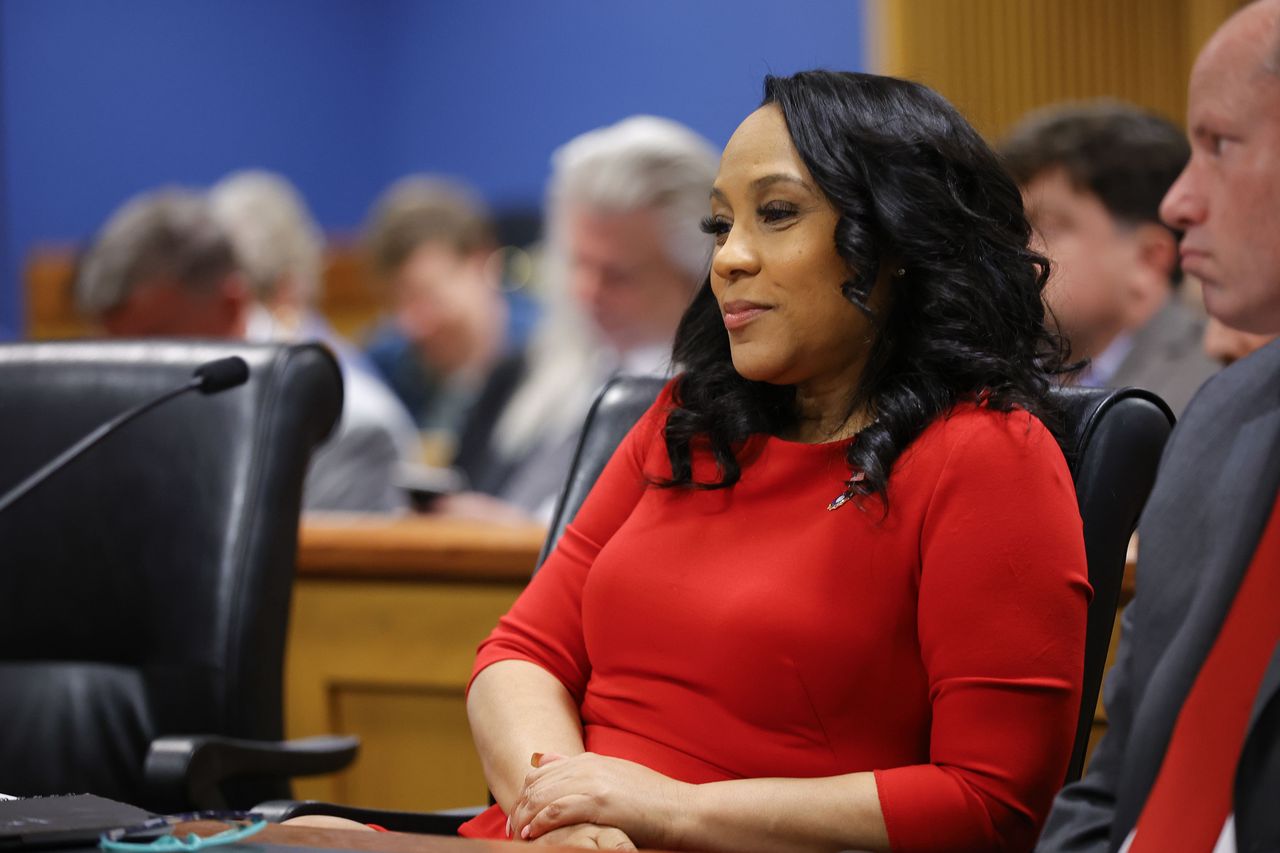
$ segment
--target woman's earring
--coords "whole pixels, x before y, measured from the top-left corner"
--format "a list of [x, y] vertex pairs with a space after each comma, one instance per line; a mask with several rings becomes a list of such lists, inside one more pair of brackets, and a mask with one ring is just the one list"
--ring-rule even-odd
[[900, 267], [893, 272], [893, 276], [896, 278], [903, 278], [906, 274], [906, 269]]

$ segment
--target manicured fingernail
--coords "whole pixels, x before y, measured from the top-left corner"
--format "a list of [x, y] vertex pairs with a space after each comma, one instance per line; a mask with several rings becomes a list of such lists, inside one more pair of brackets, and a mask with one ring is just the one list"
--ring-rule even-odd
[[512, 837], [513, 832], [512, 831], [511, 820], [509, 816], [506, 821], [506, 825], [505, 832], [508, 838]]
[[540, 751], [532, 753], [530, 762], [532, 766], [536, 768], [540, 765], [543, 755]]
[[521, 837], [526, 840], [530, 837], [530, 826], [526, 825], [521, 832]]

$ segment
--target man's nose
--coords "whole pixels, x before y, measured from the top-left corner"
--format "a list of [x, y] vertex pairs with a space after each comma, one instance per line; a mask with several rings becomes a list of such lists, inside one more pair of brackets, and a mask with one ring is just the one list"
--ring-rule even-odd
[[1207, 208], [1193, 165], [1189, 164], [1170, 188], [1161, 203], [1159, 211], [1162, 220], [1171, 228], [1181, 231], [1204, 220]]

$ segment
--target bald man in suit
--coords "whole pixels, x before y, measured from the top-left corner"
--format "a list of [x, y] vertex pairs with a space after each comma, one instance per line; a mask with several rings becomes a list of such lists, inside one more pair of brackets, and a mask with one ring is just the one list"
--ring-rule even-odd
[[[1216, 853], [1280, 850], [1280, 514], [1280, 341], [1274, 341], [1228, 367], [1196, 394], [1166, 449], [1154, 491], [1141, 520], [1136, 599], [1125, 612], [1121, 646], [1104, 692], [1109, 726], [1085, 777], [1059, 794], [1037, 851], [1200, 851]], [[1191, 75], [1188, 120], [1193, 156], [1163, 201], [1160, 213], [1168, 225], [1184, 234], [1179, 251], [1185, 268], [1204, 282], [1206, 309], [1227, 326], [1256, 334], [1280, 333], [1280, 107], [1280, 0], [1256, 0], [1225, 23], [1202, 52]]]

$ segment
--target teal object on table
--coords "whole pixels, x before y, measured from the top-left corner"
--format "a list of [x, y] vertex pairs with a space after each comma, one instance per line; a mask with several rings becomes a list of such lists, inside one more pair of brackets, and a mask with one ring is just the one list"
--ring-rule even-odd
[[190, 832], [184, 839], [171, 833], [146, 842], [133, 842], [114, 839], [105, 834], [101, 837], [99, 845], [102, 850], [124, 853], [139, 853], [144, 850], [153, 853], [178, 853], [178, 851], [197, 851], [205, 848], [234, 843], [254, 835], [262, 830], [267, 824], [266, 819], [258, 819], [243, 826], [233, 828], [211, 836], [202, 837]]

